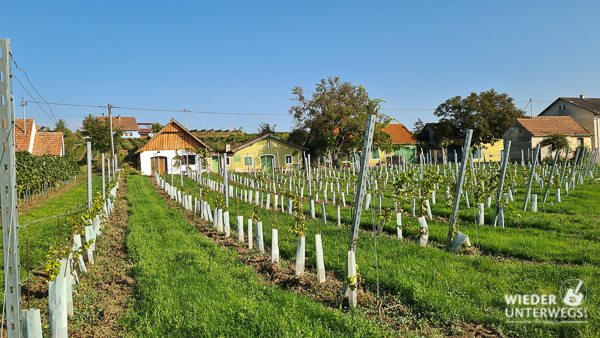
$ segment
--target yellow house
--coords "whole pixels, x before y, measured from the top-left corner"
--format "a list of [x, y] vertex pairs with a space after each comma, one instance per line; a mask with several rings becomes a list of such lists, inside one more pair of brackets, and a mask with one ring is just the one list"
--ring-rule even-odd
[[246, 172], [256, 170], [270, 172], [275, 168], [279, 170], [283, 168], [298, 168], [299, 163], [302, 163], [303, 151], [307, 151], [307, 148], [293, 144], [271, 133], [267, 133], [227, 151], [228, 158], [227, 161], [227, 170], [237, 172]]
[[483, 144], [477, 147], [473, 147], [473, 162], [499, 162], [501, 159], [500, 154], [504, 149], [504, 142], [502, 139], [494, 143], [489, 143]]

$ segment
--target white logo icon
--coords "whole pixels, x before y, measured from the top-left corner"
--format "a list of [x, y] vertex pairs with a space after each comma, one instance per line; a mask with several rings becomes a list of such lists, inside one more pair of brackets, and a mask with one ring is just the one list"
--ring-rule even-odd
[[581, 305], [582, 301], [583, 301], [584, 295], [580, 290], [584, 283], [580, 280], [575, 280], [579, 282], [578, 283], [575, 289], [571, 288], [568, 289], [563, 299], [563, 301], [566, 305], [574, 307]]

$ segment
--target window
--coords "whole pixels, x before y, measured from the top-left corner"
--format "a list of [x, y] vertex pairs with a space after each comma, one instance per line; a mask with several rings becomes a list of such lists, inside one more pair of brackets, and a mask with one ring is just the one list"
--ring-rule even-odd
[[270, 144], [270, 140], [267, 140], [267, 148], [269, 149], [271, 145]]
[[372, 151], [372, 156], [370, 157], [374, 160], [376, 160], [380, 159], [380, 156], [379, 149], [377, 149]]
[[482, 148], [480, 147], [476, 147], [474, 150], [473, 155], [473, 159], [481, 159], [482, 155]]
[[293, 164], [293, 160], [292, 155], [285, 155], [285, 164]]
[[577, 147], [581, 147], [583, 146], [584, 142], [583, 138], [577, 138]]
[[181, 156], [181, 160], [183, 165], [195, 165], [196, 163], [196, 156], [194, 155], [183, 155], [185, 156]]
[[226, 157], [226, 166], [231, 166], [231, 157]]
[[252, 166], [253, 164], [253, 160], [252, 156], [244, 156], [244, 166], [249, 167], [247, 166]]

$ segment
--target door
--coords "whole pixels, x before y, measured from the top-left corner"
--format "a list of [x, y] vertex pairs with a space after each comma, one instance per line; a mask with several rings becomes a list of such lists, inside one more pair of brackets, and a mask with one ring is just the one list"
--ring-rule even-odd
[[167, 157], [164, 157], [158, 156], [156, 157], [152, 157], [151, 159], [152, 173], [153, 174], [158, 171], [159, 175], [163, 175], [167, 169]]
[[270, 173], [272, 172], [274, 165], [274, 155], [263, 155], [259, 158], [261, 158], [261, 171], [265, 172]]
[[212, 157], [212, 172], [219, 173], [219, 162], [218, 157]]

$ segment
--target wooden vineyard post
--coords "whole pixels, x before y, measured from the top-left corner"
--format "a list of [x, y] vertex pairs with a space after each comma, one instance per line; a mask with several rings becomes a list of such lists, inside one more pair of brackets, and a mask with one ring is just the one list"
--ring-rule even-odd
[[0, 137], [3, 144], [0, 165], [3, 169], [0, 176], [0, 183], [2, 193], [0, 203], [3, 247], [5, 299], [6, 319], [6, 329], [9, 337], [21, 337], [21, 291], [18, 223], [18, 209], [16, 189], [15, 128], [14, 115], [12, 111], [12, 93], [10, 61], [10, 39], [0, 39], [0, 88]]
[[[468, 158], [470, 154], [471, 140], [473, 131], [470, 129], [468, 129], [466, 135], [463, 153], [464, 154], [459, 175], [457, 181], [452, 214], [450, 219], [448, 236], [445, 250], [446, 248], [447, 252], [451, 246], [453, 234], [453, 230], [456, 224], [458, 214], [460, 199], [466, 171], [466, 166], [468, 162]], [[456, 156], [455, 159], [456, 162]]]
[[506, 171], [507, 166], [509, 159], [509, 155], [511, 144], [509, 140], [505, 147], [502, 165], [501, 174], [498, 186], [496, 203], [495, 210], [494, 208], [493, 226], [497, 225], [499, 213], [500, 203], [502, 197], [502, 193]]
[[[363, 151], [360, 160], [360, 165], [358, 181], [358, 188], [355, 195], [355, 204], [352, 213], [352, 220], [351, 231], [348, 249], [350, 255], [355, 256], [356, 246], [357, 244], [364, 197], [366, 193], [366, 186], [369, 169], [368, 156], [371, 150], [373, 141], [373, 134], [376, 115], [371, 113], [367, 122], [366, 132], [363, 147]], [[350, 294], [356, 291], [350, 289], [348, 284], [344, 283], [343, 288], [343, 295], [348, 290]], [[355, 267], [347, 265], [350, 260], [347, 260], [346, 269], [346, 274], [350, 271], [354, 271]], [[351, 306], [356, 304], [354, 302], [350, 302]]]
[[543, 205], [546, 201], [553, 179], [553, 175], [556, 168], [557, 163], [560, 156], [560, 150], [557, 150], [555, 156], [551, 170], [549, 174], [548, 181], [542, 201]]
[[536, 147], [535, 156], [532, 163], [530, 176], [528, 182], [523, 209], [523, 211], [526, 211], [528, 203], [530, 199], [532, 183], [533, 182], [533, 178], [535, 175], [535, 171], [537, 164], [537, 160], [539, 155], [540, 149], [540, 144], [538, 143]]

